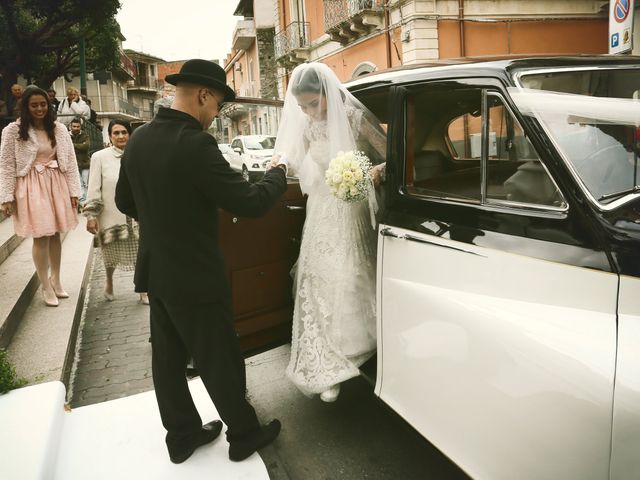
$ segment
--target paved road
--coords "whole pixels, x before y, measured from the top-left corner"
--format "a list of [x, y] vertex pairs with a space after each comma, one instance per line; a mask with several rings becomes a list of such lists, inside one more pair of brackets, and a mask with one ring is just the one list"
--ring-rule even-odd
[[[290, 348], [286, 345], [247, 359], [247, 376], [249, 395], [261, 419], [280, 418], [283, 423], [282, 433], [272, 447], [260, 452], [273, 480], [327, 480], [331, 479], [410, 480], [419, 479], [458, 480], [468, 478], [433, 447], [388, 409], [373, 395], [371, 386], [360, 377], [344, 383], [338, 402], [326, 405], [317, 398], [310, 399], [301, 394], [284, 376]], [[151, 380], [148, 307], [138, 303], [138, 296], [133, 292], [132, 273], [116, 271], [115, 280], [116, 301], [107, 302], [102, 295], [105, 273], [98, 256], [93, 269], [73, 380], [72, 407], [88, 405], [153, 389]]]

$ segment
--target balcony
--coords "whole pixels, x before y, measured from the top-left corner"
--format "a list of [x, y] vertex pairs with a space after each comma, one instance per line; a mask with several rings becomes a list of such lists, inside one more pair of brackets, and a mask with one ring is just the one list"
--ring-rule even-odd
[[120, 61], [116, 67], [116, 69], [131, 79], [134, 79], [137, 75], [137, 69], [135, 63], [126, 55], [124, 51], [120, 50], [119, 53]]
[[325, 30], [330, 36], [332, 40], [345, 44], [359, 37], [367, 34], [374, 30], [383, 29], [384, 0], [324, 0], [324, 10]]
[[133, 105], [122, 98], [117, 98], [117, 111], [124, 114], [135, 117], [139, 118], [140, 114], [139, 108]]
[[161, 82], [155, 77], [144, 75], [138, 75], [135, 80], [131, 80], [127, 82], [127, 89], [130, 91], [134, 90], [151, 91], [155, 92], [163, 89], [163, 82]]
[[282, 31], [275, 35], [274, 42], [275, 58], [281, 65], [287, 68], [293, 67], [308, 60], [309, 54], [309, 23], [296, 21], [291, 23]]
[[253, 20], [241, 20], [237, 22], [234, 32], [233, 37], [232, 49], [237, 50], [248, 50], [254, 42], [256, 38], [256, 32], [255, 25]]

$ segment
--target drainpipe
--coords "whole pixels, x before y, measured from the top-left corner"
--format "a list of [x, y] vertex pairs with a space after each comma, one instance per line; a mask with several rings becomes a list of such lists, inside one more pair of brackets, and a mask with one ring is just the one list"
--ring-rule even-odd
[[390, 22], [390, 16], [388, 7], [389, 3], [388, 0], [383, 4], [384, 12], [384, 29], [386, 33], [385, 50], [386, 48], [386, 68], [391, 68], [391, 37], [392, 33], [389, 28]]
[[458, 17], [459, 25], [460, 47], [460, 57], [466, 57], [465, 47], [465, 43], [464, 20], [464, 0], [458, 0], [458, 12], [459, 10]]

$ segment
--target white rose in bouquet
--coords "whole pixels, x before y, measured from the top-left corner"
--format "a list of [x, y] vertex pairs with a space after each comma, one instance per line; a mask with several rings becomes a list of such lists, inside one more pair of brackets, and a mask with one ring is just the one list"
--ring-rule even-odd
[[333, 195], [342, 200], [348, 202], [355, 202], [365, 200], [369, 195], [369, 189], [372, 188], [369, 174], [372, 166], [370, 160], [364, 153], [357, 151], [350, 151], [344, 152], [340, 151], [337, 155], [330, 163], [325, 173], [325, 181]]

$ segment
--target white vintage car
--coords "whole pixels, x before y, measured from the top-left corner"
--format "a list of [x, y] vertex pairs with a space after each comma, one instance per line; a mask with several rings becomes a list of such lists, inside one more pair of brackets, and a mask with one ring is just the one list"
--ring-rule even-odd
[[386, 125], [388, 130], [386, 209], [378, 237], [378, 348], [375, 393], [413, 427], [474, 478], [490, 480], [539, 479], [622, 480], [640, 477], [640, 100], [640, 61], [638, 57], [533, 58], [398, 70], [370, 75], [347, 85]]
[[[357, 78], [346, 86], [382, 121], [388, 134], [385, 205], [378, 236], [378, 354], [368, 373], [375, 381], [374, 393], [473, 478], [487, 480], [540, 479], [623, 480], [640, 477], [640, 143], [640, 60], [636, 57], [577, 57], [529, 58], [404, 68]], [[293, 182], [278, 206], [263, 219], [245, 220], [220, 212], [220, 238], [233, 282], [235, 323], [245, 349], [255, 348], [263, 338], [286, 340], [292, 313], [289, 270], [296, 256], [304, 214], [304, 200]], [[250, 292], [263, 292], [252, 305], [245, 304]], [[255, 238], [270, 248], [255, 250]]]

